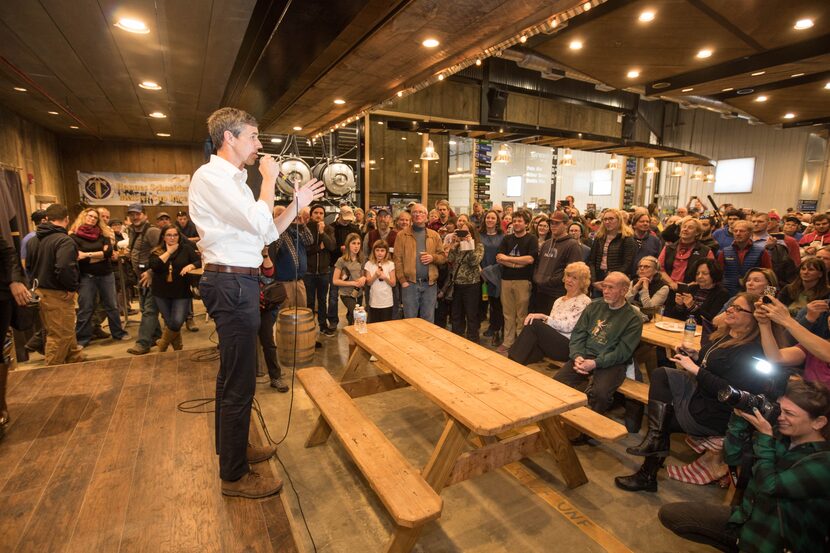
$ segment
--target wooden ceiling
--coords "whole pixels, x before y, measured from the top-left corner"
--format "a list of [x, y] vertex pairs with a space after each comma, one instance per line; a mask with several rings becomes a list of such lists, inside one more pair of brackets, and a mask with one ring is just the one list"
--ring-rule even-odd
[[[821, 95], [798, 79], [816, 77], [830, 70], [830, 1], [820, 0], [615, 0], [573, 19], [568, 26], [548, 37], [540, 36], [530, 45], [534, 50], [551, 58], [566, 68], [618, 89], [643, 89], [646, 94], [680, 99], [686, 96], [713, 96], [769, 124], [809, 122], [830, 116], [830, 89]], [[743, 95], [756, 90], [760, 85], [772, 90], [765, 104], [747, 102]], [[811, 19], [814, 26], [801, 30], [795, 28], [796, 20]], [[639, 17], [645, 11], [653, 11], [654, 19], [643, 23]], [[813, 91], [801, 98], [801, 105], [793, 105], [792, 100], [805, 91]], [[711, 50], [710, 57], [697, 57], [701, 50]], [[782, 118], [788, 111], [796, 114], [792, 120]], [[575, 40], [583, 46], [579, 49], [570, 48]], [[629, 71], [637, 71], [637, 76], [629, 76]]]
[[[74, 133], [107, 137], [160, 140], [155, 133], [170, 133], [170, 140], [193, 142], [203, 140], [206, 134], [205, 119], [219, 105], [256, 0], [170, 0], [132, 0], [125, 2], [110, 0], [22, 0], [0, 2], [0, 103], [44, 127], [61, 134]], [[149, 28], [149, 34], [130, 34], [113, 26], [121, 16], [142, 19]], [[156, 82], [163, 87], [160, 91], [143, 90], [137, 84], [147, 80]], [[156, 110], [165, 113], [166, 119], [154, 119], [148, 115]], [[26, 92], [15, 91], [14, 87], [26, 88]]]

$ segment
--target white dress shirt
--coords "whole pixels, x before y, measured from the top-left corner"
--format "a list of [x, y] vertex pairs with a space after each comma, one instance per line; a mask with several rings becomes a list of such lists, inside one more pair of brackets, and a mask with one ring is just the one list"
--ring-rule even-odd
[[255, 200], [252, 191], [246, 184], [247, 172], [239, 169], [226, 160], [216, 155], [212, 155], [209, 162], [197, 169], [192, 178], [188, 193], [190, 218], [194, 223], [201, 239], [197, 244], [203, 255], [203, 262], [241, 267], [258, 268], [262, 262], [262, 248], [278, 239], [278, 232], [273, 220], [271, 208], [265, 202]]

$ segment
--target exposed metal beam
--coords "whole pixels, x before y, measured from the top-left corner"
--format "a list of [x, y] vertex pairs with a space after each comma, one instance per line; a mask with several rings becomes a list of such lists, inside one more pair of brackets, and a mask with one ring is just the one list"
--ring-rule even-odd
[[760, 53], [731, 60], [708, 67], [656, 80], [646, 85], [646, 95], [663, 94], [670, 91], [755, 71], [789, 63], [796, 62], [828, 53], [828, 44], [830, 44], [830, 33], [809, 40]]
[[[793, 87], [814, 82], [827, 80], [830, 79], [830, 70], [822, 72], [804, 75], [800, 77], [791, 77], [783, 80], [772, 82], [750, 87], [739, 88], [738, 90], [708, 96], [712, 98], [723, 101], [733, 98], [741, 97], [749, 94], [765, 92]], [[739, 94], [739, 91], [744, 92]]]

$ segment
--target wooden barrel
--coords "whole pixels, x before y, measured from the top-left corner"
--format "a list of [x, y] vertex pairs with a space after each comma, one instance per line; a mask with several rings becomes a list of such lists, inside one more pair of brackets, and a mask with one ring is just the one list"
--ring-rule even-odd
[[292, 307], [280, 310], [278, 314], [276, 337], [279, 364], [284, 369], [294, 366], [296, 356], [296, 366], [301, 367], [311, 363], [315, 354], [316, 328], [313, 311], [308, 308], [296, 308]]

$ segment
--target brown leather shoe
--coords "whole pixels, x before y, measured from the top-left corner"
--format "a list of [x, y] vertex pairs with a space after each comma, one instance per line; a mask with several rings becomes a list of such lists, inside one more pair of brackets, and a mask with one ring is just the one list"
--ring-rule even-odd
[[238, 480], [231, 482], [222, 480], [222, 491], [223, 495], [241, 497], [255, 499], [269, 496], [278, 493], [283, 486], [283, 482], [279, 478], [272, 479], [266, 478], [254, 471], [250, 471]]
[[265, 461], [274, 456], [276, 452], [276, 446], [257, 446], [248, 442], [246, 456], [249, 463], [253, 464]]

